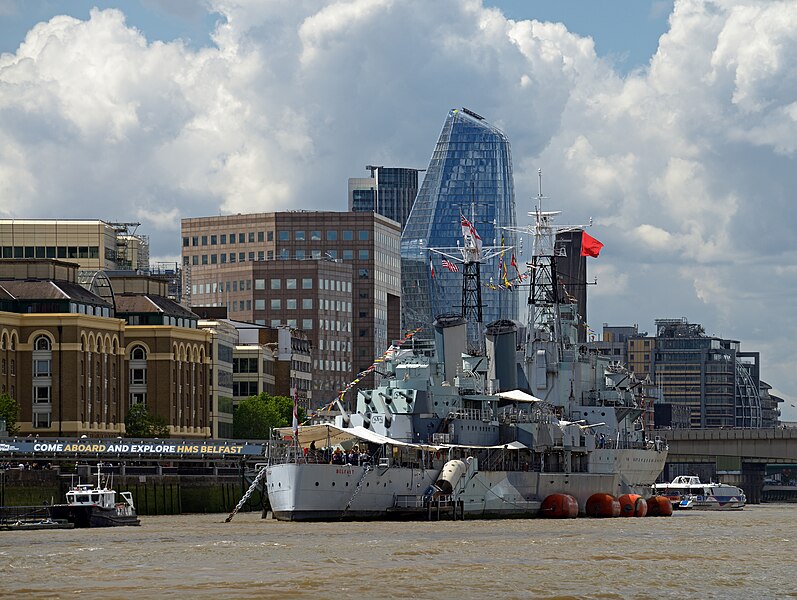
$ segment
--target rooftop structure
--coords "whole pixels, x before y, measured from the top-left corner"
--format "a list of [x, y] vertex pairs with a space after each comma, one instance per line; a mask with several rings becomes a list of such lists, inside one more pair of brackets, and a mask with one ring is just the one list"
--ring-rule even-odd
[[135, 234], [139, 223], [113, 223], [99, 220], [57, 219], [0, 219], [0, 259], [58, 259], [78, 263], [82, 269], [134, 270], [145, 272], [149, 269], [149, 242], [147, 236]]

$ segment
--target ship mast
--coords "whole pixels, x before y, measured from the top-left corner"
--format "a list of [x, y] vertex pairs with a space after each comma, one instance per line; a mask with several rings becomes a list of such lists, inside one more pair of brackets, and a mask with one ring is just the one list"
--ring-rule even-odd
[[[556, 267], [556, 230], [553, 224], [560, 211], [542, 211], [542, 203], [545, 198], [542, 193], [541, 169], [538, 169], [538, 191], [535, 210], [527, 214], [535, 219], [531, 229], [533, 240], [533, 249], [530, 267], [529, 316], [528, 330], [531, 341], [561, 341], [559, 310], [559, 303]], [[527, 349], [531, 349], [532, 345], [527, 343]]]
[[[484, 246], [475, 226], [475, 201], [472, 197], [471, 204], [471, 216], [470, 220], [461, 213], [460, 221], [463, 243], [452, 248], [428, 248], [429, 252], [441, 255], [453, 264], [461, 265], [463, 274], [461, 304], [461, 316], [466, 320], [467, 352], [472, 355], [484, 355], [483, 316], [481, 285], [481, 263], [491, 259], [513, 247]], [[458, 271], [460, 267], [455, 268], [449, 268], [450, 271]]]
[[483, 313], [482, 304], [480, 270], [482, 258], [482, 247], [481, 240], [473, 225], [475, 217], [475, 206], [472, 199], [470, 221], [462, 217], [461, 222], [463, 237], [463, 247], [462, 251], [463, 271], [461, 313], [466, 322], [468, 354], [483, 355], [484, 351], [482, 331], [483, 327]]
[[561, 211], [543, 211], [543, 200], [549, 199], [542, 194], [542, 171], [538, 168], [538, 191], [534, 210], [527, 213], [533, 220], [533, 224], [525, 228], [509, 229], [531, 235], [533, 240], [533, 249], [531, 261], [529, 265], [530, 281], [526, 355], [529, 360], [535, 349], [533, 342], [554, 342], [557, 348], [562, 349], [566, 340], [562, 333], [560, 308], [561, 298], [556, 262], [557, 257], [567, 255], [566, 248], [556, 248], [556, 234], [583, 230], [586, 225], [576, 225], [556, 226], [554, 222]]

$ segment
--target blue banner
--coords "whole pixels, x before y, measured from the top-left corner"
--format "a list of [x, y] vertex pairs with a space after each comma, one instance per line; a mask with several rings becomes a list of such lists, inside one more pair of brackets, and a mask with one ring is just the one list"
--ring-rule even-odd
[[223, 440], [177, 440], [127, 439], [122, 438], [106, 439], [93, 439], [89, 438], [65, 439], [23, 438], [25, 439], [0, 439], [0, 457], [20, 454], [31, 455], [48, 455], [93, 456], [104, 455], [142, 457], [221, 456], [264, 456], [266, 444], [258, 443], [238, 442]]

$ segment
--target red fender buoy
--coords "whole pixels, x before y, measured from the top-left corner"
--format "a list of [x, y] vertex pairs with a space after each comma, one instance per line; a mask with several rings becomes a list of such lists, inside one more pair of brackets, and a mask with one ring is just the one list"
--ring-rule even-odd
[[586, 514], [591, 517], [616, 517], [620, 516], [621, 510], [620, 504], [616, 498], [609, 494], [601, 493], [597, 493], [590, 496], [587, 501], [585, 508]]
[[626, 517], [644, 517], [647, 513], [647, 503], [639, 494], [624, 494], [618, 498], [621, 508], [621, 516]]
[[648, 509], [647, 516], [672, 516], [673, 512], [672, 503], [670, 499], [664, 496], [657, 495], [652, 497], [647, 500], [647, 505]]
[[579, 508], [577, 499], [571, 495], [559, 493], [548, 495], [544, 500], [539, 511], [539, 516], [549, 518], [576, 518], [579, 512]]

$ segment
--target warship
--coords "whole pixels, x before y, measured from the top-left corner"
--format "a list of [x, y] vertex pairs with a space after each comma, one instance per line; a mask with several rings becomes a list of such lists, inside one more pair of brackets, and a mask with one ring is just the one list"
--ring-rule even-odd
[[[463, 306], [461, 314], [439, 316], [432, 325], [433, 340], [408, 335], [403, 344], [395, 344], [379, 362], [380, 381], [373, 390], [357, 390], [356, 407], [348, 412], [339, 398], [334, 421], [280, 429], [281, 439], [263, 472], [273, 518], [284, 520], [311, 520], [421, 518], [447, 514], [455, 518], [528, 517], [543, 515], [552, 503], [545, 500], [567, 497], [573, 513], [589, 514], [588, 500], [602, 496], [615, 498], [628, 493], [648, 497], [668, 455], [666, 441], [648, 436], [644, 426], [643, 384], [625, 366], [589, 348], [578, 330], [584, 327], [575, 299], [560, 288], [556, 257], [568, 251], [556, 242], [559, 232], [584, 230], [554, 225], [559, 211], [544, 211], [541, 188], [526, 232], [533, 238], [533, 252], [528, 267], [529, 309], [527, 326], [506, 319], [484, 326], [467, 320], [468, 273], [477, 273], [485, 252], [471, 222], [462, 217]], [[482, 335], [481, 348], [473, 352], [473, 330]]]

